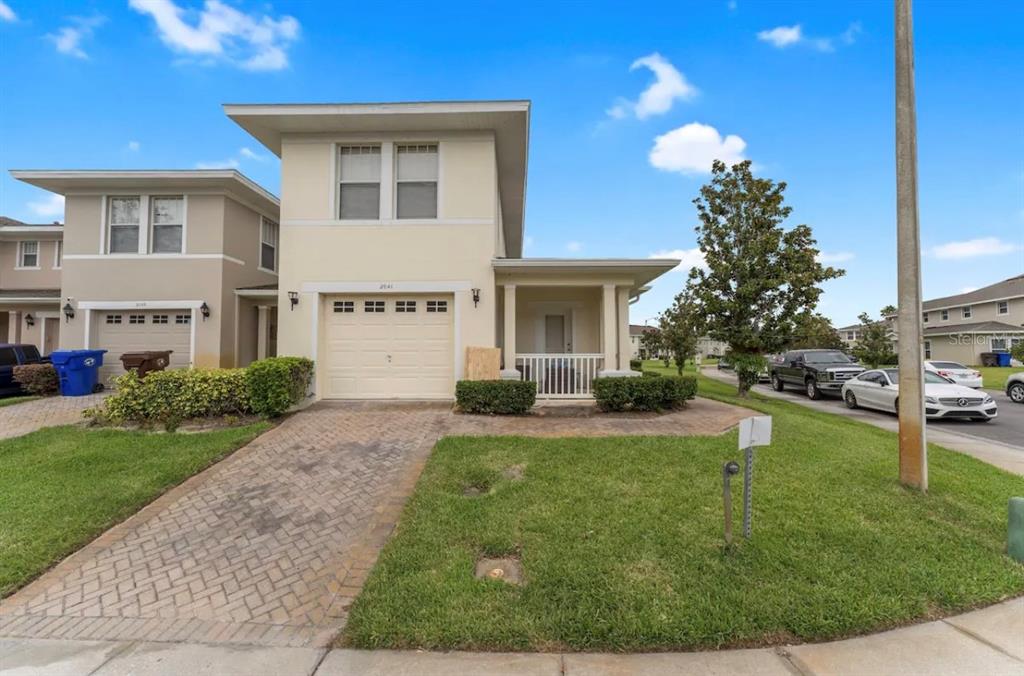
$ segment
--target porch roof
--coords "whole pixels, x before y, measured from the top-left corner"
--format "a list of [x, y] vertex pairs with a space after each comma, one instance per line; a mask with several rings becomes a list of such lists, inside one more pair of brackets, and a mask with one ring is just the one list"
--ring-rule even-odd
[[496, 273], [498, 284], [514, 283], [541, 284], [555, 280], [565, 283], [578, 283], [582, 285], [594, 285], [603, 283], [628, 284], [634, 296], [646, 291], [650, 282], [679, 265], [679, 259], [614, 259], [517, 258], [513, 259], [493, 259], [492, 265]]

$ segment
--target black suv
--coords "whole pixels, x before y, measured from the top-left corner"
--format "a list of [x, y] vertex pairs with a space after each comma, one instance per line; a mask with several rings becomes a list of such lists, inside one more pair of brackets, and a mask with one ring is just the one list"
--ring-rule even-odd
[[773, 390], [782, 391], [787, 384], [802, 387], [810, 399], [821, 399], [824, 393], [840, 394], [843, 384], [865, 370], [850, 357], [838, 350], [824, 349], [813, 349], [809, 350], [796, 350], [788, 352], [770, 365], [770, 377]]

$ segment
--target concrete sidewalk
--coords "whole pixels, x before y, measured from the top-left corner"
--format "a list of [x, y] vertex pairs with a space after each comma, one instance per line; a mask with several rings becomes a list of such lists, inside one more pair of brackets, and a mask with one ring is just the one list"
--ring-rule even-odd
[[[926, 431], [927, 441], [971, 456], [1010, 472], [1024, 476], [1024, 448], [1014, 446], [930, 425]], [[898, 419], [893, 415], [861, 408], [850, 410], [840, 399], [828, 398], [815, 401], [808, 398], [803, 393], [788, 389], [782, 392], [776, 392], [769, 386], [755, 386], [753, 392], [763, 396], [787, 401], [819, 411], [849, 417], [894, 433], [898, 432]], [[720, 371], [713, 367], [702, 368], [702, 375], [735, 385], [736, 379], [732, 373]]]
[[1021, 676], [1024, 672], [1024, 597], [967, 614], [872, 635], [835, 642], [761, 649], [621, 655], [597, 654], [496, 653], [330, 650], [308, 648], [231, 646], [177, 643], [73, 641], [41, 639], [0, 639], [0, 672], [6, 676], [168, 675], [211, 676], [241, 675], [250, 676], [350, 676], [486, 674], [490, 676], [622, 676], [628, 674], [666, 674], [758, 676], [879, 676], [919, 674], [934, 676]]

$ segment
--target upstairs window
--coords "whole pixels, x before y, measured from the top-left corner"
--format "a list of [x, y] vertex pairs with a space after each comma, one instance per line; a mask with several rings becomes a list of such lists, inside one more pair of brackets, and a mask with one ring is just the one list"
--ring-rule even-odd
[[279, 224], [266, 218], [261, 218], [261, 235], [260, 258], [260, 267], [266, 270], [273, 272], [277, 272], [277, 255], [279, 235]]
[[339, 218], [345, 220], [379, 220], [380, 213], [381, 147], [377, 145], [365, 145], [361, 146], [345, 146], [340, 148], [339, 177]]
[[33, 269], [39, 267], [39, 241], [19, 241], [17, 267]]
[[972, 306], [964, 306], [962, 309], [962, 315], [963, 319], [968, 319], [972, 318]]
[[1009, 310], [1008, 301], [999, 301], [997, 304], [997, 314], [1002, 315], [1008, 314]]
[[140, 197], [110, 197], [108, 210], [109, 230], [109, 253], [139, 253], [140, 201]]
[[398, 219], [437, 219], [438, 181], [438, 146], [434, 144], [420, 144], [418, 145], [397, 145], [396, 180], [396, 203]]
[[949, 317], [949, 313], [948, 310], [942, 310], [940, 316], [942, 321], [948, 321]]
[[926, 311], [922, 316], [923, 322], [925, 324], [929, 322], [929, 315]]
[[184, 201], [183, 197], [153, 197], [151, 201], [152, 216], [152, 253], [183, 253]]
[[57, 240], [55, 244], [54, 269], [62, 269], [63, 249], [63, 240]]

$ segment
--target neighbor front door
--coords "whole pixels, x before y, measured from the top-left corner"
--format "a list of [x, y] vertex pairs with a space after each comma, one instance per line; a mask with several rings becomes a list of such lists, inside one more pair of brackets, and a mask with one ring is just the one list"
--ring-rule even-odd
[[545, 315], [545, 354], [559, 354], [567, 351], [565, 336], [565, 315]]

